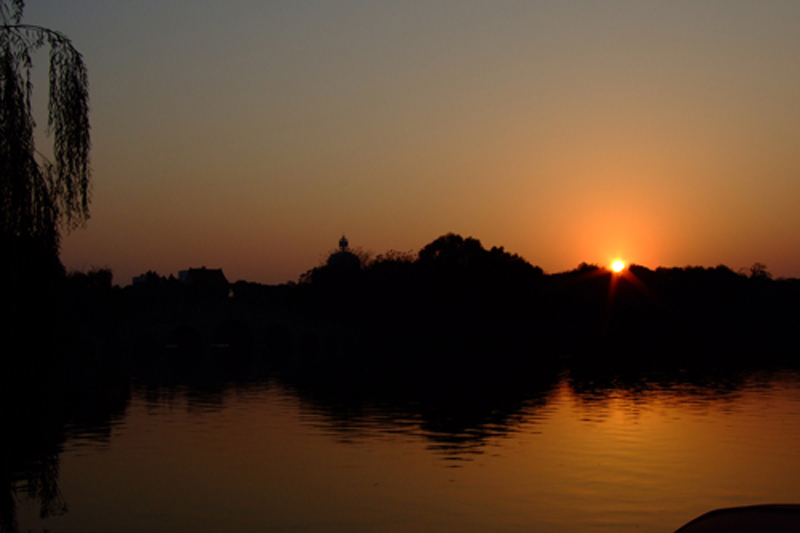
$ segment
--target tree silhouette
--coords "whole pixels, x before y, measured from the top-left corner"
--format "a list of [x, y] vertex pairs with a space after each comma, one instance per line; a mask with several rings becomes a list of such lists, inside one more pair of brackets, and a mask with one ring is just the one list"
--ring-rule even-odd
[[[88, 80], [83, 58], [66, 36], [54, 30], [21, 23], [25, 0], [0, 0], [0, 137], [0, 235], [5, 246], [24, 250], [32, 245], [58, 256], [61, 229], [74, 229], [89, 217], [90, 169], [89, 159], [90, 141]], [[47, 159], [36, 149], [34, 139], [35, 122], [32, 111], [32, 83], [33, 53], [45, 46], [50, 48], [48, 122], [47, 133], [53, 136], [53, 161]]]

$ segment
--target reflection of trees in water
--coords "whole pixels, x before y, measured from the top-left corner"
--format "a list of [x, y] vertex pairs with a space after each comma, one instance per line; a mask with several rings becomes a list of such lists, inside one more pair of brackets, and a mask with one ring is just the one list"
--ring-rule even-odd
[[65, 440], [64, 423], [58, 413], [37, 398], [26, 397], [25, 390], [20, 390], [14, 398], [4, 393], [0, 431], [3, 443], [0, 475], [4, 486], [0, 511], [0, 532], [17, 532], [16, 510], [17, 498], [28, 497], [38, 502], [40, 506], [40, 517], [45, 517], [66, 512], [66, 507], [58, 487], [58, 459]]
[[282, 377], [283, 383], [295, 392], [312, 415], [305, 421], [331, 434], [341, 442], [400, 437], [421, 437], [427, 441], [429, 449], [452, 461], [462, 461], [483, 453], [487, 444], [523, 431], [547, 418], [550, 404], [560, 385], [568, 386], [573, 399], [588, 421], [601, 422], [609, 417], [611, 409], [622, 409], [634, 418], [652, 409], [653, 404], [687, 406], [692, 409], [705, 410], [711, 406], [730, 405], [746, 390], [771, 387], [777, 378], [800, 380], [799, 373], [779, 374], [771, 371], [737, 368], [702, 368], [653, 371], [575, 366], [563, 372], [555, 368], [528, 369], [501, 375], [466, 373], [437, 369], [424, 380], [403, 373], [390, 380], [375, 381], [363, 374], [356, 376], [333, 372], [318, 376]]
[[732, 366], [727, 368], [710, 367], [676, 369], [644, 370], [628, 370], [575, 367], [570, 370], [567, 380], [574, 399], [589, 421], [601, 422], [607, 418], [614, 402], [628, 414], [637, 417], [644, 411], [650, 409], [656, 401], [662, 406], [680, 406], [704, 412], [711, 406], [730, 405], [742, 396], [744, 390], [769, 390], [777, 381], [790, 380], [795, 383], [800, 382], [799, 371], [781, 368], [759, 369]]
[[548, 385], [538, 383], [542, 388], [519, 390], [510, 397], [485, 399], [479, 403], [463, 404], [457, 407], [436, 405], [433, 409], [426, 409], [422, 417], [421, 432], [431, 443], [427, 448], [445, 455], [448, 460], [464, 459], [471, 455], [481, 455], [486, 444], [492, 441], [509, 437], [528, 424], [531, 416], [539, 412], [546, 406], [556, 382]]
[[38, 383], [20, 382], [3, 390], [0, 400], [0, 485], [0, 532], [18, 532], [17, 515], [17, 503], [22, 498], [28, 498], [38, 503], [41, 519], [67, 513], [67, 504], [59, 489], [59, 458], [67, 439], [79, 438], [89, 442], [108, 442], [114, 422], [122, 418], [129, 402], [130, 394], [127, 382], [120, 380], [84, 380], [77, 381], [71, 386]]
[[24, 451], [19, 449], [3, 450], [4, 464], [1, 474], [5, 485], [0, 506], [0, 532], [18, 532], [16, 516], [17, 499], [21, 496], [37, 501], [40, 507], [39, 515], [43, 518], [60, 515], [68, 510], [59, 488], [58, 479], [60, 444], [53, 446], [53, 441], [47, 445], [54, 450], [46, 451], [41, 449]]
[[163, 405], [184, 405], [188, 411], [200, 413], [207, 412], [218, 412], [224, 409], [229, 395], [238, 391], [257, 390], [265, 390], [272, 371], [262, 360], [237, 358], [227, 360], [228, 350], [221, 350], [213, 356], [198, 350], [189, 361], [179, 361], [180, 365], [168, 360], [166, 364], [139, 365], [134, 373], [134, 388], [144, 397], [148, 410], [154, 411]]
[[322, 422], [321, 427], [343, 442], [365, 439], [404, 436], [421, 437], [428, 441], [428, 448], [451, 460], [462, 460], [481, 453], [487, 442], [514, 434], [537, 411], [544, 407], [559, 381], [559, 373], [550, 368], [538, 368], [522, 365], [510, 372], [495, 372], [489, 364], [476, 366], [472, 364], [440, 366], [430, 365], [422, 370], [413, 364], [407, 368], [395, 368], [392, 375], [373, 375], [369, 371], [355, 372], [351, 369], [329, 369], [321, 375], [284, 376], [280, 378]]
[[385, 437], [416, 436], [426, 439], [431, 449], [450, 457], [460, 457], [479, 452], [488, 440], [503, 437], [515, 431], [528, 411], [542, 405], [558, 381], [557, 374], [551, 369], [515, 360], [510, 355], [482, 349], [466, 349], [460, 343], [455, 351], [406, 351], [406, 344], [399, 348], [387, 347], [385, 352], [350, 351], [339, 360], [317, 360], [315, 365], [266, 367], [246, 360], [244, 364], [224, 365], [219, 358], [197, 355], [190, 365], [138, 368], [135, 386], [144, 396], [149, 407], [155, 410], [164, 404], [180, 404], [189, 411], [212, 412], [224, 409], [228, 398], [237, 391], [255, 387], [262, 391], [275, 376], [299, 397], [313, 414], [303, 422], [321, 427], [343, 442]]
[[[769, 387], [774, 375], [767, 371], [709, 368], [655, 371], [585, 366], [572, 362], [567, 373], [557, 367], [514, 363], [515, 359], [496, 351], [448, 354], [422, 352], [388, 367], [381, 365], [370, 366], [356, 356], [349, 365], [331, 365], [298, 373], [255, 370], [251, 367], [222, 366], [209, 360], [192, 368], [138, 374], [135, 386], [152, 406], [184, 401], [188, 409], [202, 412], [223, 410], [229, 398], [253, 389], [262, 391], [274, 378], [298, 396], [303, 410], [301, 422], [317, 426], [343, 443], [379, 439], [424, 439], [428, 449], [454, 465], [483, 453], [495, 441], [527, 430], [549, 416], [551, 402], [561, 385], [568, 386], [579, 408], [599, 422], [614, 400], [622, 399], [633, 415], [648, 409], [653, 400], [705, 406], [734, 401], [744, 388]], [[16, 509], [21, 497], [37, 501], [43, 518], [65, 512], [67, 507], [58, 485], [59, 457], [66, 441], [76, 438], [95, 443], [107, 442], [116, 421], [122, 418], [131, 398], [128, 380], [97, 379], [84, 376], [79, 386], [33, 390], [29, 385], [3, 390], [0, 405], [0, 491], [0, 532], [17, 532]], [[448, 364], [434, 364], [434, 354]]]

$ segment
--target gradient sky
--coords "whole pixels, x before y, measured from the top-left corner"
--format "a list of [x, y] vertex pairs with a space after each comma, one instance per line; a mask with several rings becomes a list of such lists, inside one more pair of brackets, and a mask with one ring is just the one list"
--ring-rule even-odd
[[[200, 265], [223, 268], [228, 278], [273, 283], [296, 280], [302, 272], [319, 264], [344, 232], [352, 244], [370, 252], [415, 251], [447, 231], [477, 238], [487, 247], [502, 245], [551, 273], [572, 269], [582, 261], [608, 264], [615, 256], [650, 267], [725, 264], [735, 269], [762, 261], [775, 276], [800, 276], [800, 1], [540, 1], [212, 0], [28, 0], [24, 21], [64, 31], [86, 58], [91, 82], [94, 186], [91, 220], [63, 240], [62, 259], [69, 269], [111, 266], [118, 285], [149, 269], [165, 274]], [[36, 89], [46, 90], [44, 73]]]

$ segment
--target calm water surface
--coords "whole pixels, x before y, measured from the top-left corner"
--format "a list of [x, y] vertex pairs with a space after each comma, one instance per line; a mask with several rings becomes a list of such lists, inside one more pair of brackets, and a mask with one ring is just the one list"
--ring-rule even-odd
[[41, 520], [37, 501], [16, 494], [19, 531], [83, 532], [324, 531], [672, 531], [692, 518], [716, 507], [800, 501], [800, 373], [785, 371], [742, 375], [730, 382], [669, 380], [595, 381], [564, 373], [524, 394], [495, 401], [478, 388], [449, 398], [412, 396], [394, 402], [345, 390], [320, 391], [270, 378], [212, 388], [134, 386], [129, 403], [104, 436], [70, 427], [59, 457], [58, 488], [68, 511]]

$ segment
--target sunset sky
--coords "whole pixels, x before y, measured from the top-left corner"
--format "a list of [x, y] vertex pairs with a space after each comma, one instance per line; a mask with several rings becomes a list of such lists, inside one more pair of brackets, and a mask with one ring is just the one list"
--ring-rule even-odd
[[[191, 0], [27, 0], [24, 22], [62, 30], [86, 57], [91, 86], [94, 186], [91, 220], [63, 240], [62, 259], [68, 269], [112, 267], [118, 285], [149, 269], [164, 275], [203, 265], [223, 268], [230, 281], [286, 282], [320, 263], [345, 232], [351, 244], [370, 252], [415, 251], [447, 231], [477, 238], [487, 247], [502, 245], [548, 272], [568, 271], [584, 261], [608, 265], [616, 257], [650, 267], [724, 264], [736, 269], [761, 261], [776, 276], [800, 276], [800, 1], [561, 1]], [[46, 91], [46, 56], [40, 57], [37, 91]]]

